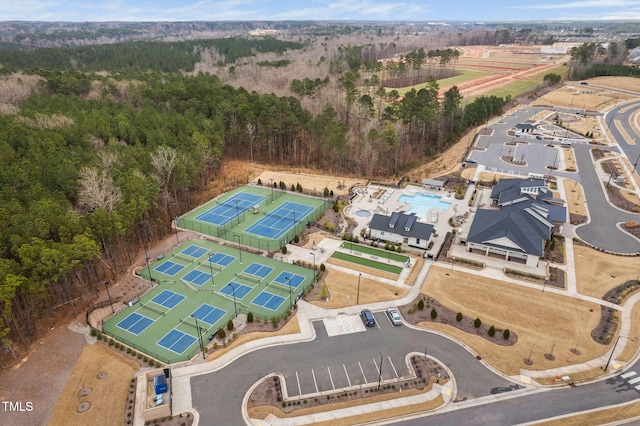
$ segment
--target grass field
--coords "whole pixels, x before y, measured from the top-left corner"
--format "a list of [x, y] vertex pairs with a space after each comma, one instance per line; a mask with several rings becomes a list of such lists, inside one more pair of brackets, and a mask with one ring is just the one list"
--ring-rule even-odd
[[[440, 89], [447, 89], [455, 85], [458, 85], [465, 82], [481, 78], [490, 75], [492, 73], [465, 69], [461, 69], [456, 71], [458, 75], [444, 79], [436, 80]], [[384, 88], [388, 91], [393, 90], [397, 90], [400, 96], [401, 96], [413, 89], [417, 91], [427, 86], [426, 82], [419, 84], [396, 89], [388, 88]]]
[[[197, 315], [204, 339], [221, 328], [238, 313], [252, 312], [256, 318], [265, 319], [285, 315], [299, 294], [303, 293], [313, 282], [314, 271], [296, 265], [288, 264], [248, 252], [240, 252], [237, 248], [214, 244], [205, 240], [190, 240], [139, 272], [148, 279], [150, 274], [158, 285], [142, 297], [140, 301], [118, 313], [104, 324], [103, 328], [105, 333], [164, 362], [170, 363], [190, 359], [199, 349], [197, 329], [192, 315]], [[199, 256], [190, 262], [184, 252], [197, 248]], [[163, 301], [163, 295], [171, 294], [166, 305]], [[169, 334], [178, 336], [178, 340], [173, 341]], [[210, 256], [217, 260], [213, 263], [209, 261]], [[174, 303], [171, 298], [182, 299]], [[137, 325], [150, 323], [145, 327]]]
[[340, 246], [346, 249], [356, 251], [363, 253], [372, 255], [377, 256], [382, 259], [389, 259], [400, 262], [405, 263], [409, 260], [409, 257], [402, 255], [386, 250], [382, 250], [349, 242], [345, 242]]
[[402, 272], [403, 268], [385, 263], [377, 261], [370, 259], [363, 258], [359, 256], [344, 253], [340, 252], [334, 252], [331, 257], [337, 259], [342, 260], [377, 269], [387, 272], [390, 272], [398, 275]]

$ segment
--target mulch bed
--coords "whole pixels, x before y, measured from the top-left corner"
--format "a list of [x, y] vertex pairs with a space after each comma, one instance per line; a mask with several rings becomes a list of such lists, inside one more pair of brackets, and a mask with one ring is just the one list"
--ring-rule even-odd
[[617, 304], [622, 304], [626, 298], [636, 291], [640, 290], [640, 281], [636, 280], [629, 280], [623, 284], [619, 285], [614, 288], [610, 290], [603, 296], [603, 300]]
[[608, 186], [607, 189], [609, 199], [611, 203], [620, 208], [624, 210], [636, 213], [640, 212], [640, 206], [627, 200], [621, 193], [620, 187], [612, 186]]
[[591, 335], [592, 339], [597, 343], [604, 345], [610, 344], [615, 334], [619, 321], [617, 311], [614, 309], [609, 307], [601, 306], [601, 313], [598, 325], [592, 330]]
[[[401, 312], [405, 320], [412, 324], [416, 325], [421, 322], [430, 322], [450, 325], [451, 326], [466, 333], [480, 336], [490, 342], [500, 346], [510, 346], [516, 343], [518, 339], [517, 334], [510, 330], [508, 339], [504, 339], [503, 335], [504, 329], [495, 328], [495, 334], [492, 338], [489, 334], [489, 329], [491, 325], [482, 323], [480, 327], [476, 328], [473, 319], [463, 315], [461, 320], [457, 321], [457, 313], [439, 303], [438, 301], [428, 296], [420, 295], [411, 303], [398, 308]], [[421, 310], [417, 308], [420, 300], [423, 300], [424, 305], [424, 309]], [[431, 313], [434, 308], [437, 314], [436, 318], [432, 320]]]
[[293, 398], [288, 401], [283, 401], [282, 386], [284, 386], [279, 377], [275, 376], [264, 381], [254, 389], [249, 399], [248, 407], [261, 406], [265, 405], [277, 407], [285, 413], [291, 413], [299, 409], [329, 405], [335, 403], [360, 400], [377, 395], [389, 394], [394, 393], [401, 397], [400, 390], [415, 389], [423, 390], [432, 383], [439, 383], [449, 378], [447, 371], [435, 360], [421, 356], [413, 356], [410, 361], [416, 376], [390, 384], [384, 382], [378, 391], [377, 384], [358, 389], [343, 391], [338, 390], [332, 393], [321, 396], [313, 396], [301, 399]]

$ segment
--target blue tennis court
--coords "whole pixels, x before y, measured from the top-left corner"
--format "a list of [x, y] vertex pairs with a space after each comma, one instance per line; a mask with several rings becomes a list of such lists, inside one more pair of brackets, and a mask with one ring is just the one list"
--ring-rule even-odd
[[208, 273], [194, 269], [185, 275], [182, 279], [187, 282], [194, 284], [198, 286], [201, 286], [211, 279], [212, 275]]
[[227, 311], [221, 309], [207, 304], [202, 304], [197, 310], [193, 312], [192, 316], [199, 320], [203, 321], [210, 325], [213, 325], [227, 313]]
[[278, 310], [278, 309], [284, 301], [286, 299], [284, 298], [266, 291], [262, 291], [251, 303], [274, 311]]
[[272, 272], [274, 268], [254, 262], [245, 268], [243, 272], [249, 274], [262, 278], [264, 278]]
[[297, 223], [301, 221], [315, 209], [309, 206], [293, 202], [285, 202], [278, 208], [261, 219], [245, 230], [248, 233], [272, 239], [277, 239], [284, 234]]
[[292, 288], [296, 288], [304, 282], [305, 278], [306, 277], [302, 276], [288, 272], [281, 272], [273, 281], [287, 286], [291, 285]]
[[151, 301], [157, 304], [165, 307], [170, 309], [174, 307], [186, 297], [182, 295], [166, 289], [154, 297]]
[[231, 281], [230, 283], [223, 287], [220, 291], [220, 293], [225, 294], [229, 296], [233, 296], [234, 290], [235, 287], [235, 297], [239, 299], [243, 298], [250, 292], [252, 288], [248, 286]]
[[117, 324], [117, 328], [118, 327], [135, 335], [139, 335], [143, 331], [152, 324], [155, 322], [151, 319], [135, 312], [132, 313]]
[[215, 253], [214, 255], [210, 256], [209, 261], [212, 263], [225, 267], [227, 266], [236, 259], [236, 257], [228, 255], [221, 253]]
[[196, 337], [190, 335], [178, 330], [173, 329], [157, 342], [158, 345], [170, 350], [181, 355], [196, 341]]
[[206, 253], [207, 253], [208, 250], [204, 248], [195, 245], [191, 245], [180, 252], [180, 253], [193, 258], [199, 258]]
[[195, 219], [219, 226], [224, 225], [234, 219], [239, 215], [262, 202], [267, 197], [241, 192], [232, 197], [223, 201], [216, 200], [217, 205], [196, 217]]
[[183, 269], [184, 269], [184, 266], [180, 264], [170, 261], [166, 261], [160, 265], [155, 268], [154, 269], [154, 270], [167, 275], [173, 276], [175, 275]]

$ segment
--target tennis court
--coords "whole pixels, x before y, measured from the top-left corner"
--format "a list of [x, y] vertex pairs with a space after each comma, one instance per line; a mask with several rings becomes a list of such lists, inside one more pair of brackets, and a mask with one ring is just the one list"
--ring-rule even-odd
[[191, 245], [186, 248], [180, 252], [182, 254], [196, 259], [199, 258], [206, 253], [207, 253], [208, 250], [202, 247], [200, 247], [195, 245]]
[[225, 286], [220, 290], [220, 293], [230, 296], [234, 297], [234, 288], [235, 290], [235, 297], [239, 299], [243, 299], [252, 289], [251, 287], [238, 283], [234, 281], [231, 281]]
[[157, 304], [165, 307], [169, 309], [174, 308], [180, 302], [185, 299], [185, 296], [174, 292], [169, 290], [163, 290], [160, 294], [156, 295], [151, 301]]
[[197, 339], [189, 334], [183, 332], [175, 329], [173, 329], [157, 342], [158, 345], [180, 355], [182, 355]]
[[272, 311], [277, 311], [285, 300], [285, 298], [274, 294], [267, 291], [263, 291], [255, 297], [251, 303], [258, 306], [268, 309]]
[[284, 234], [297, 223], [303, 220], [309, 214], [314, 211], [314, 208], [306, 205], [288, 201], [284, 203], [279, 207], [261, 219], [245, 230], [246, 233], [252, 234], [273, 239], [277, 239]]
[[195, 219], [201, 221], [209, 223], [218, 226], [224, 225], [255, 206], [266, 199], [266, 197], [241, 191], [230, 198], [223, 201], [216, 200], [219, 204], [196, 217]]
[[182, 280], [195, 285], [201, 286], [207, 282], [212, 278], [211, 274], [202, 271], [196, 270], [192, 270], [185, 275]]
[[245, 268], [243, 272], [249, 274], [262, 278], [264, 278], [270, 274], [274, 269], [270, 267], [259, 263], [253, 263], [246, 268]]
[[208, 304], [203, 304], [196, 310], [191, 315], [191, 316], [210, 325], [213, 325], [227, 313], [227, 311], [217, 308]]
[[225, 253], [215, 253], [214, 255], [210, 256], [209, 261], [212, 263], [222, 266], [222, 267], [226, 267], [236, 259], [236, 257], [224, 254]]
[[[266, 321], [275, 316], [283, 316], [290, 306], [287, 301], [290, 291], [285, 277], [292, 277], [291, 285], [296, 287], [295, 297], [313, 283], [314, 271], [298, 265], [288, 264], [250, 252], [242, 252], [243, 264], [241, 264], [237, 248], [217, 244], [203, 239], [188, 241], [166, 254], [167, 258], [174, 257], [171, 265], [166, 258], [150, 263], [150, 268], [143, 267], [138, 273], [147, 280], [153, 276], [156, 285], [147, 294], [137, 295], [141, 301], [130, 307], [125, 307], [104, 323], [102, 331], [113, 338], [166, 363], [190, 360], [199, 350], [196, 321], [205, 336], [225, 326], [237, 314], [246, 315], [250, 312], [258, 319]], [[187, 262], [176, 260], [176, 256], [196, 255], [204, 253], [197, 261]], [[155, 271], [153, 267], [170, 272], [178, 264], [181, 270], [173, 276], [163, 275]], [[283, 282], [274, 284], [274, 279]]]
[[166, 275], [173, 276], [180, 272], [184, 267], [183, 265], [170, 261], [166, 261], [153, 269], [156, 271], [162, 273]]
[[289, 285], [296, 290], [304, 281], [306, 277], [302, 276], [288, 272], [281, 272], [274, 280], [274, 282], [284, 285], [288, 287]]
[[133, 312], [128, 316], [117, 324], [117, 328], [118, 327], [135, 335], [138, 335], [148, 327], [155, 322], [155, 321], [136, 312]]

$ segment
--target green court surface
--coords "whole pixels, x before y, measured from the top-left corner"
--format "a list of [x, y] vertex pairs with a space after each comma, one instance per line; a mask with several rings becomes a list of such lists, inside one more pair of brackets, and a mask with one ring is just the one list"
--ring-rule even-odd
[[268, 320], [274, 317], [282, 317], [312, 284], [314, 275], [312, 270], [214, 243], [205, 240], [195, 239], [184, 243], [140, 271], [141, 277], [153, 279], [154, 287], [131, 306], [127, 307], [103, 324], [103, 332], [108, 335], [165, 363], [171, 363], [189, 360], [200, 350], [196, 320], [201, 332], [203, 343], [207, 345], [209, 336], [225, 326], [236, 314], [252, 312], [256, 319]]
[[386, 250], [382, 250], [367, 246], [356, 244], [348, 241], [342, 243], [341, 247], [348, 250], [356, 251], [361, 253], [368, 254], [373, 256], [377, 256], [380, 260], [384, 259], [388, 259], [393, 260], [399, 262], [405, 263], [409, 261], [409, 257], [390, 251]]
[[389, 272], [396, 274], [400, 274], [402, 272], [403, 268], [383, 262], [377, 261], [371, 259], [365, 258], [355, 255], [348, 254], [335, 251], [331, 257], [336, 259], [343, 260], [354, 263], [373, 268], [384, 271]]
[[292, 240], [308, 223], [314, 221], [323, 214], [325, 210], [331, 206], [331, 200], [306, 196], [293, 192], [259, 186], [244, 186], [218, 197], [186, 214], [178, 219], [178, 226], [215, 237], [268, 251], [280, 250], [284, 245]]

